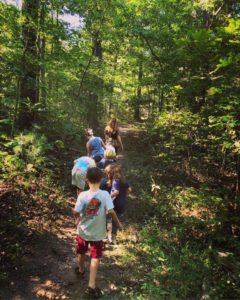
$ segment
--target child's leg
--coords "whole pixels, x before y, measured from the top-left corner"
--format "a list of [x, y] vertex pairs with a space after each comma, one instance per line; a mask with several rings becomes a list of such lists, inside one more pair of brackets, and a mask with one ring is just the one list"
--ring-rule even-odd
[[[118, 230], [118, 228], [116, 224], [112, 218], [112, 235], [114, 235], [116, 237]], [[119, 218], [119, 214], [114, 207], [114, 210], [118, 218]]]
[[91, 289], [95, 289], [96, 281], [96, 277], [98, 268], [99, 266], [101, 256], [102, 258], [103, 242], [101, 241], [97, 241], [93, 242], [90, 242], [91, 247], [90, 248], [91, 258], [90, 271], [89, 282], [89, 286]]
[[117, 234], [118, 228], [116, 224], [112, 218], [112, 237], [113, 235], [116, 236]]
[[88, 242], [84, 240], [79, 236], [77, 236], [76, 239], [77, 244], [76, 247], [77, 252], [78, 256], [78, 260], [79, 268], [78, 272], [76, 269], [76, 272], [84, 273], [84, 269], [85, 255], [86, 251], [87, 253], [88, 247]]
[[112, 218], [112, 232], [111, 236], [110, 243], [116, 244], [116, 240], [118, 229], [117, 225], [116, 224]]
[[[112, 237], [111, 241], [114, 245], [116, 243], [116, 239], [118, 231], [118, 229], [117, 225], [112, 218]], [[122, 215], [121, 213], [117, 213], [115, 209], [114, 209], [118, 218], [119, 219], [120, 219]]]
[[79, 270], [81, 273], [84, 273], [84, 268], [85, 258], [85, 254], [79, 254], [78, 256]]
[[90, 269], [89, 286], [90, 287], [93, 289], [96, 287], [96, 279], [97, 271], [99, 266], [100, 260], [97, 258], [92, 258], [91, 260]]
[[119, 147], [118, 146], [114, 146], [116, 155], [118, 154]]

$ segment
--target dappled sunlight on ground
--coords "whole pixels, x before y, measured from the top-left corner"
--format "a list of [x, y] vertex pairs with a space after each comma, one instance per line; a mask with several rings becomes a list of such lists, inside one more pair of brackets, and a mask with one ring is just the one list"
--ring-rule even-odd
[[[4, 290], [2, 295], [8, 300], [61, 299], [73, 300], [78, 299], [83, 299], [83, 293], [88, 284], [90, 258], [88, 254], [86, 261], [86, 275], [84, 279], [80, 279], [75, 276], [74, 269], [77, 264], [75, 253], [75, 226], [70, 211], [75, 202], [75, 198], [69, 197], [65, 200], [68, 206], [68, 211], [62, 212], [53, 220], [39, 216], [28, 220], [28, 225], [34, 228], [31, 239], [31, 246], [21, 262], [21, 278], [17, 273], [12, 277], [13, 287], [11, 290]], [[118, 156], [118, 161], [123, 167], [123, 171], [130, 183], [133, 190], [129, 196], [128, 201], [127, 210], [123, 217], [124, 230], [118, 232], [118, 241], [116, 245], [111, 245], [107, 244], [104, 253], [97, 276], [97, 284], [104, 292], [102, 299], [131, 299], [125, 294], [126, 290], [120, 282], [125, 284], [129, 288], [134, 287], [140, 279], [136, 275], [135, 266], [140, 273], [145, 268], [138, 262], [138, 257], [133, 255], [129, 250], [133, 247], [137, 247], [138, 240], [136, 228], [132, 217], [137, 214], [139, 184], [148, 184], [148, 173], [143, 168], [145, 161], [139, 157], [145, 157], [146, 153], [138, 153], [136, 156], [136, 147], [140, 146], [139, 137], [141, 130], [137, 130], [132, 126], [122, 125], [120, 130], [125, 150], [120, 152]], [[144, 171], [146, 178], [143, 178]]]
[[194, 217], [198, 219], [211, 219], [215, 217], [207, 208], [194, 206], [195, 207], [189, 208], [183, 208], [180, 210], [179, 211], [182, 216], [185, 217], [189, 218], [190, 217]]

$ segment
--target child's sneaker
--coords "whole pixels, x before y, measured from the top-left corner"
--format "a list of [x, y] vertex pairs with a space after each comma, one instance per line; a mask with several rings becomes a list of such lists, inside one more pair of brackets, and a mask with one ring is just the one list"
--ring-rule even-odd
[[103, 239], [103, 243], [108, 243], [109, 241], [108, 237], [107, 236]]
[[102, 292], [100, 288], [96, 287], [93, 289], [90, 287], [88, 287], [84, 293], [84, 297], [87, 299], [97, 299], [101, 297], [102, 296]]
[[80, 272], [79, 267], [76, 267], [74, 271], [75, 271], [75, 273], [78, 278], [82, 278], [83, 280], [85, 272], [85, 269], [84, 272]]

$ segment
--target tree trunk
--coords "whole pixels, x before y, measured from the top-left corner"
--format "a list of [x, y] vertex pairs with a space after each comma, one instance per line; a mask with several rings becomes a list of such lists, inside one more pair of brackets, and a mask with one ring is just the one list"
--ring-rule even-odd
[[38, 101], [37, 79], [38, 73], [37, 49], [37, 30], [38, 16], [39, 0], [24, 0], [22, 6], [22, 13], [24, 21], [22, 27], [23, 58], [22, 59], [22, 73], [20, 87], [20, 94], [19, 113], [19, 117], [18, 121], [20, 129], [27, 129], [31, 128], [34, 122], [35, 118], [35, 106]]
[[[114, 85], [115, 83], [113, 79], [111, 82], [110, 94], [108, 106], [108, 115], [110, 119], [112, 117], [113, 105], [112, 97], [114, 90]], [[118, 54], [116, 54], [114, 60], [114, 66], [113, 68], [114, 76], [117, 68], [117, 64]]]
[[159, 91], [158, 107], [158, 112], [159, 114], [162, 110], [163, 106], [164, 92], [163, 88], [162, 87], [161, 92]]
[[[46, 90], [45, 71], [45, 52], [46, 40], [45, 35], [40, 34], [39, 37], [39, 58], [40, 62], [39, 73], [39, 91], [40, 95], [39, 100], [41, 102], [41, 106], [44, 111], [46, 110], [46, 100], [47, 94]], [[46, 1], [41, 1], [41, 5], [40, 18], [39, 22], [40, 32], [45, 32], [45, 21], [47, 10]]]
[[[90, 127], [97, 128], [99, 124], [98, 117], [98, 107], [99, 97], [95, 89], [91, 91], [90, 98], [90, 102], [88, 106], [87, 104], [87, 116], [89, 124]], [[101, 63], [102, 59], [102, 51], [101, 40], [98, 36], [98, 34], [94, 35], [92, 51], [93, 56], [97, 57], [98, 58], [98, 62]], [[96, 80], [99, 81], [97, 85], [100, 87], [101, 85], [100, 79], [97, 78]]]
[[134, 109], [134, 119], [137, 121], [141, 121], [140, 112], [140, 105], [142, 96], [141, 83], [143, 76], [143, 70], [142, 63], [141, 59], [139, 63], [138, 80], [138, 84], [136, 101]]
[[17, 78], [16, 89], [16, 98], [14, 110], [13, 123], [12, 121], [11, 137], [15, 136], [14, 135], [14, 134], [16, 123], [18, 112], [19, 102], [20, 86], [20, 82], [19, 78]]

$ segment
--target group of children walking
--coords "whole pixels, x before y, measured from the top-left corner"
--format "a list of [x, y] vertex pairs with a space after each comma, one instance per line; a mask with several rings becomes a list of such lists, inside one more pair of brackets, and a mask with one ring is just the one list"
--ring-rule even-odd
[[[95, 137], [92, 129], [86, 129], [85, 134], [88, 141], [86, 145], [87, 156], [81, 157], [74, 161], [74, 166], [72, 170], [72, 184], [77, 187], [77, 200], [74, 210], [74, 214], [77, 227], [77, 237], [76, 237], [79, 266], [75, 270], [77, 275], [83, 278], [85, 273], [85, 255], [89, 247], [91, 257], [89, 281], [89, 285], [85, 293], [85, 297], [95, 299], [101, 297], [102, 291], [95, 285], [99, 261], [102, 256], [104, 246], [104, 242], [114, 243], [115, 245], [118, 229], [122, 229], [122, 225], [118, 218], [124, 212], [127, 192], [130, 188], [122, 173], [121, 167], [117, 162], [117, 153], [120, 147], [124, 150], [116, 120], [112, 119], [105, 129], [105, 142], [99, 137]], [[107, 233], [107, 218], [111, 218], [112, 227], [111, 233]]]

